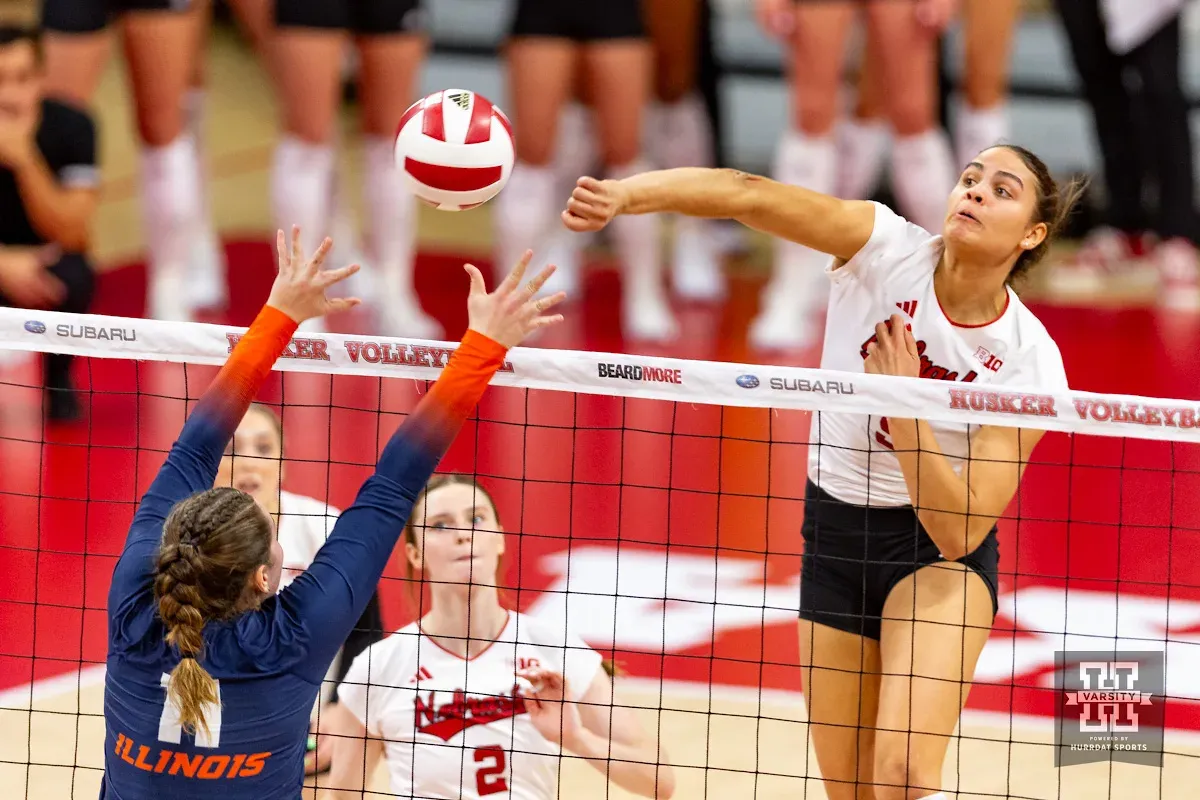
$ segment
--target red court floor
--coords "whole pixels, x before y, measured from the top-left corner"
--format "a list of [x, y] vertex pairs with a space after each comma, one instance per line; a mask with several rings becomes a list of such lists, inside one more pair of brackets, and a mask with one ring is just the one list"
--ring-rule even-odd
[[[481, 422], [465, 428], [443, 466], [484, 475], [514, 540], [506, 582], [520, 607], [560, 616], [596, 647], [613, 648], [627, 672], [649, 677], [776, 688], [798, 687], [794, 640], [807, 415], [493, 388], [480, 407]], [[1002, 613], [982, 660], [972, 708], [1051, 715], [1055, 649], [1143, 649], [1167, 651], [1167, 725], [1200, 730], [1200, 448], [1184, 445], [1048, 434], [1002, 532]], [[0, 690], [104, 661], [107, 584], [140, 491], [147, 485], [184, 418], [183, 396], [198, 397], [212, 368], [97, 360], [78, 364], [91, 423], [43, 430], [32, 368], [0, 368]], [[286, 489], [347, 506], [383, 441], [419, 396], [412, 381], [295, 375], [274, 376], [264, 399], [284, 403]], [[1195, 397], [1200, 318], [1137, 309], [1103, 310], [1042, 306], [1037, 311], [1061, 346], [1074, 388], [1176, 398]], [[646, 353], [718, 360], [757, 360], [742, 344], [758, 284], [738, 279], [728, 305], [684, 309], [685, 345]], [[539, 344], [607, 351], [628, 350], [617, 334], [616, 275], [602, 271], [589, 279], [587, 302], [567, 310], [572, 322]], [[465, 325], [465, 283], [459, 259], [427, 254], [420, 262], [418, 283], [424, 302], [457, 339]], [[269, 250], [260, 244], [230, 245], [232, 288], [239, 302], [224, 321], [246, 325], [269, 287]], [[103, 276], [96, 313], [140, 315], [145, 272], [135, 265]], [[410, 615], [395, 562], [383, 587], [387, 625], [398, 628]], [[815, 364], [811, 352], [788, 355], [786, 363]]]

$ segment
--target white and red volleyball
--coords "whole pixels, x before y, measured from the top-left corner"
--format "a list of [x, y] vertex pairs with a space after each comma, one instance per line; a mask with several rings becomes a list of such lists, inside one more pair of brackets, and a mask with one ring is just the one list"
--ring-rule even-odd
[[501, 110], [480, 94], [467, 90], [447, 89], [428, 95], [407, 109], [400, 122], [395, 145], [396, 162], [418, 198], [439, 210], [456, 211], [474, 208], [495, 197], [505, 185], [512, 171], [515, 155], [511, 123]]

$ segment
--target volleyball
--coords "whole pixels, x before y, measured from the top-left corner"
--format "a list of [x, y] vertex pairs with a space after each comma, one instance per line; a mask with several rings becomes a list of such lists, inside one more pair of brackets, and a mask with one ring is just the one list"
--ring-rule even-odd
[[502, 111], [484, 96], [468, 90], [446, 89], [426, 96], [408, 108], [400, 121], [395, 144], [396, 163], [419, 200], [440, 210], [459, 211], [476, 207], [495, 197], [505, 185], [512, 171], [515, 155], [511, 123]]

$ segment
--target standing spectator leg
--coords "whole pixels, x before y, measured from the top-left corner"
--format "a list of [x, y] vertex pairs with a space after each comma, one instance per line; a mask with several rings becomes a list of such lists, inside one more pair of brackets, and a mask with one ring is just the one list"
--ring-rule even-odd
[[[44, 356], [46, 398], [46, 412], [49, 419], [56, 421], [71, 421], [80, 417], [80, 409], [70, 371], [75, 356], [51, 353]], [[61, 304], [53, 310], [70, 313], [86, 313], [90, 307], [94, 292], [95, 280], [93, 269], [85, 257], [78, 254], [66, 254], [55, 264], [47, 269], [64, 285], [65, 291]]]
[[[711, 121], [703, 97], [698, 90], [699, 53], [704, 19], [704, 0], [648, 0], [645, 4], [647, 24], [655, 54], [654, 102], [647, 111], [646, 153], [660, 168], [711, 167], [716, 159]], [[717, 300], [724, 296], [724, 277], [711, 221], [678, 216], [673, 221], [673, 284], [679, 296], [696, 300]]]
[[955, 118], [955, 146], [956, 166], [960, 169], [981, 151], [1004, 140], [1008, 136], [1009, 124], [1007, 105], [1010, 61], [1013, 37], [1020, 18], [1020, 0], [966, 0], [964, 8], [964, 73], [961, 83], [960, 100]]
[[1200, 310], [1200, 273], [1196, 246], [1200, 239], [1200, 222], [1196, 209], [1194, 163], [1188, 104], [1181, 82], [1181, 21], [1178, 16], [1125, 56], [1140, 79], [1140, 93], [1152, 125], [1148, 126], [1145, 159], [1151, 165], [1158, 193], [1154, 230], [1161, 242], [1155, 255], [1161, 275], [1161, 302], [1168, 307], [1184, 310]]
[[1055, 4], [1067, 38], [1083, 96], [1091, 110], [1096, 140], [1099, 147], [1106, 200], [1102, 226], [1091, 232], [1073, 257], [1057, 267], [1051, 276], [1051, 285], [1059, 292], [1085, 294], [1101, 290], [1109, 274], [1132, 267], [1141, 251], [1148, 222], [1144, 206], [1145, 166], [1133, 120], [1137, 109], [1126, 81], [1126, 63], [1108, 45], [1099, 0], [1056, 0]]

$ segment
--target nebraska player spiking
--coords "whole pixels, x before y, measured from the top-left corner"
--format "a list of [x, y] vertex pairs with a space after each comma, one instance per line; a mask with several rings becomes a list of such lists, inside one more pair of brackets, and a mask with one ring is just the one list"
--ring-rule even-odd
[[485, 490], [465, 475], [435, 475], [417, 501], [405, 533], [405, 557], [431, 591], [432, 602], [424, 617], [364, 651], [355, 661], [339, 690], [344, 709], [352, 715], [334, 748], [333, 768], [327, 782], [336, 798], [359, 797], [381, 757], [386, 758], [392, 791], [400, 796], [470, 800], [492, 796], [544, 800], [557, 797], [561, 757], [582, 757], [620, 787], [644, 797], [670, 798], [675, 777], [658, 742], [648, 736], [631, 710], [613, 706], [611, 681], [598, 653], [567, 631], [502, 607], [495, 583], [505, 541], [493, 501]]
[[[1017, 492], [1025, 464], [1044, 431], [997, 426], [951, 426], [910, 419], [826, 412], [815, 415], [802, 529], [804, 537], [799, 624], [802, 680], [816, 753], [829, 800], [854, 800], [864, 788], [877, 800], [946, 799], [939, 790], [946, 750], [996, 611], [999, 552], [996, 521]], [[1060, 189], [1041, 160], [1023, 148], [1003, 144], [983, 151], [965, 168], [951, 193], [939, 236], [908, 223], [881, 205], [836, 198], [734, 171], [687, 169], [649, 173], [618, 182], [581, 178], [562, 217], [568, 229], [597, 230], [618, 214], [669, 212], [734, 219], [834, 258], [826, 270], [832, 282], [821, 368], [963, 382], [1064, 387], [1067, 381], [1057, 345], [1009, 285], [1039, 262], [1081, 191], [1078, 185]]]

